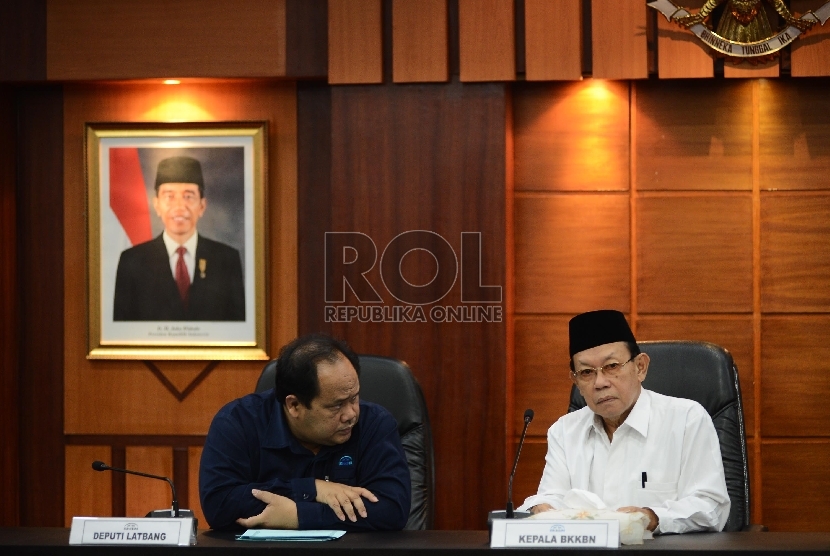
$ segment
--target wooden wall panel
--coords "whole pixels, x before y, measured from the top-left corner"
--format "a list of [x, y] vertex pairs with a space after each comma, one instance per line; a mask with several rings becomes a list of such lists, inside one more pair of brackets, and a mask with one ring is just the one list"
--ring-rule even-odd
[[579, 80], [582, 76], [582, 0], [525, 0], [525, 76], [528, 81], [559, 80]]
[[250, 0], [242, 10], [223, 0], [181, 0], [173, 3], [163, 0], [124, 0], [117, 2], [102, 0], [50, 0], [47, 4], [47, 77], [51, 80], [86, 80], [179, 77], [241, 77], [282, 76], [286, 74], [286, 37], [285, 0]]
[[[347, 339], [357, 351], [389, 355], [407, 360], [423, 388], [433, 424], [437, 480], [436, 527], [446, 529], [479, 529], [486, 526], [486, 509], [502, 507], [506, 490], [505, 378], [506, 374], [505, 326], [504, 322], [456, 323], [426, 322], [325, 322], [324, 237], [328, 231], [355, 231], [367, 234], [378, 247], [378, 258], [393, 237], [410, 230], [429, 230], [444, 237], [458, 254], [462, 231], [480, 231], [482, 242], [482, 284], [502, 285], [505, 280], [505, 200], [507, 95], [503, 85], [454, 84], [436, 85], [323, 88], [306, 85], [300, 89], [300, 121], [306, 122], [300, 138], [300, 268], [301, 332], [326, 331]], [[385, 289], [377, 265], [366, 275], [384, 301], [384, 307], [400, 306]], [[438, 305], [457, 306], [461, 298], [457, 284]], [[350, 306], [358, 301], [350, 296]]]
[[286, 77], [326, 78], [328, 70], [328, 9], [327, 0], [285, 0], [286, 39]]
[[207, 522], [200, 504], [199, 483], [199, 473], [202, 451], [202, 447], [190, 447], [188, 450], [188, 466], [189, 472], [188, 476], [189, 490], [189, 499], [186, 501], [182, 501], [181, 508], [191, 509], [198, 520], [200, 528], [207, 528]]
[[16, 127], [14, 90], [9, 86], [0, 86], [0, 153], [6, 154], [0, 157], [0, 338], [4, 338], [0, 345], [0, 438], [4, 439], [4, 448], [0, 454], [0, 491], [3, 495], [0, 499], [0, 527], [10, 527], [19, 525], [19, 504], [20, 500], [19, 477], [20, 435], [18, 406], [19, 390], [19, 363], [18, 359], [20, 308], [18, 303], [19, 285], [17, 274], [17, 212], [15, 131]]
[[592, 0], [592, 58], [593, 64], [592, 77], [603, 79], [643, 79], [648, 77], [646, 26], [646, 4], [638, 0]]
[[630, 299], [629, 206], [628, 195], [606, 194], [536, 195], [526, 194], [517, 197], [515, 203], [515, 285], [516, 289], [515, 304], [517, 313], [561, 313], [574, 314], [591, 309], [608, 308], [628, 311]]
[[[180, 403], [141, 361], [86, 361], [86, 326], [86, 307], [85, 257], [76, 255], [84, 252], [86, 233], [84, 197], [83, 140], [84, 121], [154, 121], [174, 119], [213, 121], [262, 120], [269, 122], [267, 197], [269, 205], [268, 266], [268, 346], [273, 352], [297, 334], [297, 274], [286, 270], [297, 267], [296, 165], [296, 92], [294, 84], [256, 83], [227, 83], [168, 87], [152, 85], [102, 85], [68, 86], [65, 92], [66, 115], [63, 129], [66, 139], [64, 185], [66, 193], [63, 255], [58, 255], [66, 269], [66, 307], [62, 335], [66, 342], [66, 362], [64, 380], [66, 387], [65, 431], [72, 435], [171, 435], [204, 435], [216, 411], [228, 401], [251, 392], [264, 363], [257, 361], [222, 362]], [[181, 392], [210, 364], [204, 361], [156, 361], [159, 371]], [[142, 488], [127, 489], [126, 503], [133, 516], [157, 507], [159, 500], [141, 497]], [[176, 481], [181, 495], [192, 500], [198, 491], [188, 494], [189, 482]], [[149, 449], [149, 453], [164, 452], [173, 463], [173, 448], [167, 445]], [[168, 493], [160, 507], [170, 505]], [[182, 467], [179, 456], [174, 470]]]
[[576, 83], [518, 85], [514, 106], [515, 172], [515, 187], [517, 191], [626, 191], [629, 186], [629, 84], [592, 80]]
[[830, 175], [830, 94], [830, 79], [812, 79], [794, 80], [763, 80], [758, 83], [760, 108], [759, 118], [760, 134], [760, 189], [765, 190], [793, 190], [830, 189], [830, 181], [816, 177]]
[[[127, 501], [126, 512], [126, 517], [142, 517], [149, 511], [159, 509], [171, 509], [172, 493], [169, 484], [163, 481], [132, 475], [126, 475], [126, 497]], [[146, 473], [166, 477], [173, 477], [173, 454], [171, 448], [163, 447], [132, 446], [126, 449], [126, 469], [141, 470]]]
[[830, 518], [830, 508], [826, 502], [830, 496], [830, 478], [823, 463], [830, 461], [830, 443], [825, 441], [811, 442], [796, 441], [764, 444], [761, 452], [763, 463], [762, 494], [764, 502], [763, 523], [769, 527], [770, 531], [826, 531]]
[[514, 22], [515, 16], [513, 0], [458, 0], [459, 22], [460, 80], [464, 82], [489, 81], [511, 81], [515, 79], [516, 70], [515, 57], [515, 33]]
[[719, 345], [730, 351], [738, 369], [744, 412], [746, 434], [751, 437], [754, 433], [755, 422], [754, 369], [754, 341], [751, 315], [725, 316], [691, 315], [673, 316], [641, 315], [637, 318], [635, 336], [638, 341], [663, 340], [682, 340], [705, 341]]
[[770, 61], [757, 63], [753, 63], [746, 61], [736, 64], [729, 62], [724, 63], [724, 78], [752, 79], [769, 78], [776, 78], [780, 76], [780, 59], [775, 59]]
[[98, 460], [111, 463], [111, 450], [109, 446], [66, 446], [65, 482], [66, 487], [65, 500], [65, 518], [63, 527], [71, 527], [72, 516], [90, 516], [103, 517], [112, 516], [112, 472], [96, 472], [91, 467], [92, 462]]
[[[659, 14], [657, 20], [658, 75], [662, 79], [685, 78], [709, 78], [714, 77], [714, 61], [710, 51], [695, 35], [685, 28], [667, 20], [663, 15]], [[706, 0], [686, 0], [682, 4], [685, 8], [700, 9]]]
[[63, 288], [65, 283], [63, 249], [65, 195], [60, 177], [63, 173], [62, 156], [65, 144], [61, 126], [63, 115], [61, 86], [26, 87], [18, 92], [17, 109], [17, 184], [18, 190], [17, 221], [18, 247], [17, 273], [27, 279], [18, 299], [22, 313], [18, 330], [20, 377], [16, 406], [20, 416], [20, 474], [17, 479], [20, 491], [20, 526], [64, 526], [64, 456], [63, 433], [65, 340], [63, 314], [66, 307]]
[[392, 8], [393, 82], [399, 83], [410, 82], [446, 82], [449, 78], [449, 48], [448, 11], [447, 0], [393, 0]]
[[47, 0], [32, 0], [25, 2], [5, 2], [0, 5], [0, 81], [43, 81], [46, 77], [46, 8]]
[[800, 316], [770, 315], [762, 319], [762, 366], [761, 376], [762, 416], [761, 429], [763, 436], [796, 437], [827, 436], [827, 424], [830, 420], [830, 407], [826, 402], [826, 393], [830, 388], [830, 374], [826, 369], [830, 354], [827, 338], [830, 333], [830, 315]]
[[[595, 307], [561, 307], [578, 296], [567, 286], [585, 282], [591, 268], [621, 268], [614, 276], [631, 283], [590, 283], [591, 294], [605, 307], [619, 299], [630, 300], [630, 318], [638, 340], [685, 339], [711, 341], [732, 350], [740, 374], [749, 450], [753, 521], [778, 530], [822, 530], [825, 514], [799, 516], [799, 508], [814, 508], [829, 488], [821, 473], [830, 441], [826, 429], [830, 414], [819, 398], [827, 390], [825, 338], [830, 334], [830, 239], [824, 215], [830, 212], [828, 131], [826, 79], [794, 80], [768, 81], [652, 81], [633, 84], [630, 134], [634, 152], [628, 151], [632, 184], [619, 192], [582, 195], [557, 191], [558, 183], [579, 180], [578, 169], [568, 178], [549, 179], [566, 161], [568, 125], [603, 126], [607, 120], [589, 116], [596, 104], [585, 100], [562, 110], [565, 85], [515, 86], [515, 282], [516, 286], [514, 402], [516, 415], [525, 406], [535, 407], [538, 420], [549, 412], [557, 413], [567, 396], [568, 383], [555, 377], [556, 351], [567, 342], [567, 319], [575, 313]], [[580, 198], [619, 198], [620, 205], [635, 211], [623, 226], [597, 239], [597, 223], [610, 222], [609, 214], [591, 207], [563, 211], [560, 206]], [[634, 241], [637, 249], [603, 264], [584, 264], [615, 242]], [[596, 223], [577, 239], [564, 222], [589, 213]], [[544, 453], [543, 423], [535, 423], [530, 438], [541, 459]], [[520, 489], [535, 490], [542, 464], [537, 471], [517, 478]], [[512, 441], [518, 441], [520, 420], [510, 417]], [[786, 449], [802, 450], [787, 462]], [[799, 478], [798, 467], [811, 470]]]
[[[547, 450], [546, 436], [540, 437], [528, 437], [524, 445], [514, 480], [513, 498], [514, 506], [519, 507], [528, 496], [537, 493], [545, 463], [545, 457]], [[516, 441], [510, 454], [515, 457], [517, 443]], [[545, 431], [552, 424], [552, 422], [545, 425]]]
[[714, 196], [677, 196], [668, 197], [644, 197], [638, 200], [636, 217], [637, 233], [637, 274], [638, 308], [639, 312], [660, 313], [687, 312], [693, 313], [752, 312], [752, 203], [749, 195]]
[[826, 312], [830, 306], [830, 224], [826, 217], [830, 208], [830, 195], [823, 193], [803, 193], [799, 195], [768, 193], [761, 196], [761, 303], [764, 312]]
[[[796, 77], [825, 76], [830, 75], [830, 27], [826, 24], [822, 26], [817, 25], [805, 34], [801, 35], [791, 47], [791, 76]], [[790, 9], [797, 14], [802, 14], [809, 10], [814, 10], [824, 4], [823, 0], [791, 0]]]
[[383, 82], [382, 23], [382, 0], [328, 0], [328, 80], [330, 84], [365, 83], [379, 83]]
[[730, 82], [714, 88], [709, 81], [636, 82], [636, 126], [637, 190], [752, 190], [752, 91], [750, 82]]
[[515, 342], [516, 346], [515, 369], [515, 416], [511, 416], [513, 435], [520, 436], [524, 424], [523, 413], [526, 408], [534, 408], [535, 416], [528, 428], [528, 435], [544, 437], [549, 426], [560, 416], [567, 412], [571, 383], [568, 353], [568, 322], [572, 315], [539, 317], [517, 315], [515, 322]]

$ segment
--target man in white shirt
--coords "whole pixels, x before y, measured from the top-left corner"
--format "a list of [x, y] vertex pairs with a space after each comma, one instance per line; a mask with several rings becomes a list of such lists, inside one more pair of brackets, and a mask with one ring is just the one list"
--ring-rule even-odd
[[643, 389], [641, 385], [647, 374], [650, 357], [640, 351], [623, 314], [617, 311], [603, 310], [576, 315], [569, 324], [572, 379], [585, 399], [588, 406], [562, 417], [548, 429], [548, 448], [545, 467], [537, 494], [529, 497], [519, 509], [536, 513], [553, 509], [565, 509], [590, 500], [599, 509], [606, 508], [624, 512], [641, 512], [649, 516], [648, 530], [658, 533], [679, 533], [704, 530], [719, 531], [726, 525], [730, 507], [717, 434], [709, 415], [698, 402], [665, 396]]

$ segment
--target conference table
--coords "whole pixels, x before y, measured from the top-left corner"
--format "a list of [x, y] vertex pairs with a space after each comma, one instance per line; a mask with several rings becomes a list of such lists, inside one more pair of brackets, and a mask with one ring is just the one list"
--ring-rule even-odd
[[385, 555], [394, 556], [440, 556], [454, 554], [465, 556], [479, 556], [487, 553], [510, 554], [546, 553], [585, 555], [619, 550], [629, 554], [687, 555], [693, 552], [746, 554], [756, 552], [787, 554], [830, 553], [830, 532], [772, 532], [700, 533], [660, 536], [641, 545], [625, 545], [618, 549], [562, 548], [490, 549], [488, 531], [413, 531], [362, 533], [348, 533], [338, 540], [322, 542], [253, 542], [237, 541], [232, 533], [208, 531], [199, 531], [196, 545], [185, 547], [161, 546], [72, 546], [68, 545], [69, 529], [57, 528], [21, 527], [17, 528], [0, 528], [0, 554], [44, 555], [51, 554], [74, 556], [88, 554], [134, 555], [145, 554], [156, 556], [178, 553], [187, 556], [206, 554], [217, 556], [243, 554], [260, 554], [262, 550], [278, 551], [295, 556]]

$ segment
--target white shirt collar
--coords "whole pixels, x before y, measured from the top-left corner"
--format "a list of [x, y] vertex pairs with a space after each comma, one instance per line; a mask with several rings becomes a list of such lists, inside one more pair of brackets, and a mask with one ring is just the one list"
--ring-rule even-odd
[[[641, 386], [640, 394], [631, 411], [621, 427], [627, 426], [635, 430], [644, 437], [647, 437], [651, 404], [651, 399], [650, 392]], [[602, 419], [598, 414], [594, 414], [592, 419], [588, 421], [585, 432], [586, 436], [592, 432], [603, 435], [606, 434], [602, 423]]]
[[168, 257], [172, 257], [180, 246], [186, 247], [188, 254], [195, 258], [196, 249], [198, 241], [198, 232], [195, 232], [184, 244], [180, 244], [170, 237], [165, 230], [162, 235], [163, 240], [168, 253]]

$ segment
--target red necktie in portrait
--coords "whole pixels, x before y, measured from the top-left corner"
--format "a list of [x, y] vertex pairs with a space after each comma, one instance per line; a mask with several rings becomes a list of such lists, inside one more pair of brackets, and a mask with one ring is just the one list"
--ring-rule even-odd
[[187, 251], [186, 247], [180, 247], [176, 250], [179, 255], [176, 266], [176, 271], [175, 276], [180, 296], [185, 305], [187, 304], [189, 285], [190, 287], [190, 279], [187, 268], [185, 263], [184, 256]]

